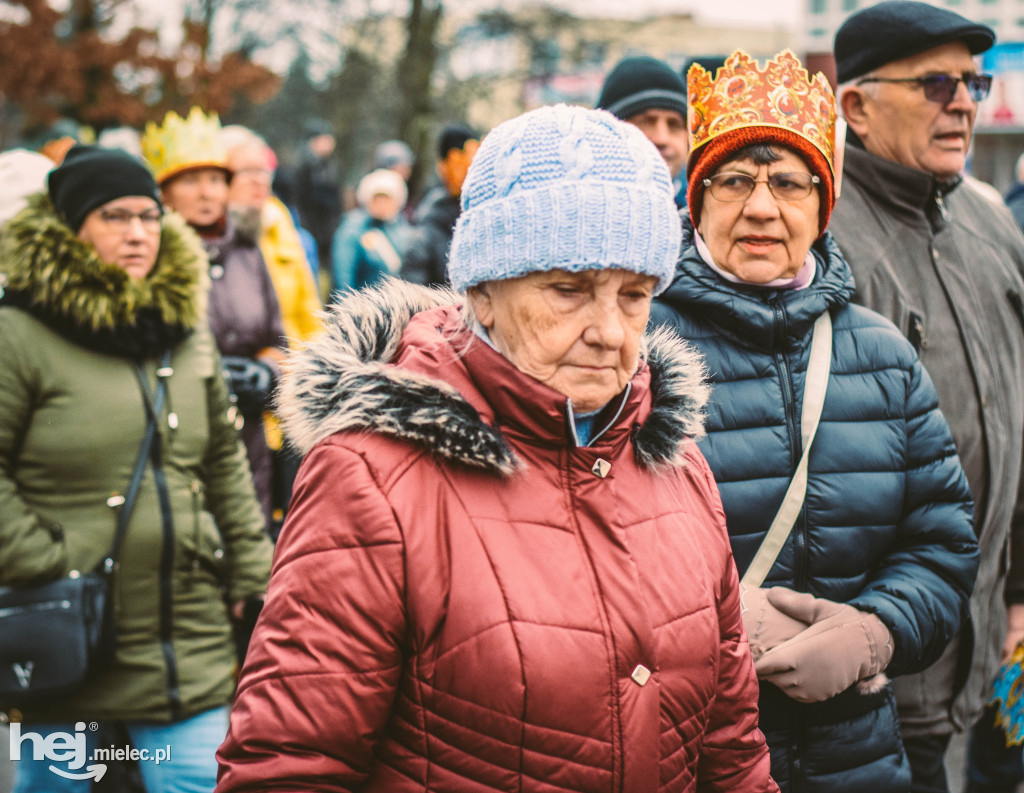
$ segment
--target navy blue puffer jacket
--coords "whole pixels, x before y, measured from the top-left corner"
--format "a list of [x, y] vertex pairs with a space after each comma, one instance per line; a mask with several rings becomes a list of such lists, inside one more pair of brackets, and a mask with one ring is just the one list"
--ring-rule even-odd
[[[800, 418], [813, 323], [825, 309], [832, 313], [834, 332], [831, 374], [820, 424], [810, 455], [808, 487], [804, 507], [764, 586], [784, 586], [876, 613], [893, 634], [895, 653], [887, 671], [890, 677], [916, 671], [935, 661], [963, 621], [978, 562], [969, 490], [933, 386], [909, 342], [882, 316], [849, 302], [854, 286], [851, 272], [828, 234], [814, 245], [818, 273], [806, 290], [775, 290], [730, 283], [718, 276], [701, 258], [693, 245], [693, 229], [686, 217], [682, 255], [674, 283], [652, 308], [652, 324], [668, 324], [705, 354], [712, 391], [702, 448], [720, 488], [739, 574], [747, 569], [781, 502], [802, 453]], [[854, 687], [831, 700], [810, 705], [794, 702], [769, 683], [761, 684], [760, 719], [772, 753], [772, 774], [784, 792], [909, 791], [909, 775], [890, 687], [868, 695]]]

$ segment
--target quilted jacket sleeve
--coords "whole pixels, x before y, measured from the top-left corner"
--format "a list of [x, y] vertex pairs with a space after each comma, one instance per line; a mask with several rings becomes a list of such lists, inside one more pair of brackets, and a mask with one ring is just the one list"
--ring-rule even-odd
[[932, 380], [917, 359], [910, 370], [905, 411], [907, 453], [905, 501], [896, 544], [860, 595], [849, 602], [858, 608], [877, 614], [894, 635], [894, 655], [888, 670], [890, 677], [922, 670], [938, 659], [965, 618], [979, 563], [978, 545], [973, 530], [973, 507], [970, 492], [947, 424], [940, 410]]
[[66, 573], [67, 559], [60, 527], [47, 521], [30, 509], [18, 492], [15, 467], [21, 440], [32, 421], [34, 400], [39, 386], [31, 362], [30, 347], [18, 333], [18, 327], [11, 321], [13, 312], [0, 312], [0, 359], [0, 585], [22, 586], [55, 579]]
[[700, 793], [777, 793], [779, 789], [770, 776], [770, 758], [765, 739], [758, 726], [758, 704], [759, 688], [741, 618], [738, 575], [729, 547], [725, 517], [717, 487], [704, 462], [708, 496], [713, 505], [722, 542], [722, 568], [719, 607], [720, 643], [717, 692], [712, 706], [698, 767], [697, 788]]
[[398, 685], [405, 625], [403, 543], [391, 509], [361, 457], [331, 438], [310, 452], [297, 479], [289, 516], [280, 538], [266, 604], [252, 638], [232, 715], [229, 733], [217, 756], [221, 765], [218, 793], [253, 791], [348, 791], [361, 785], [370, 770], [374, 745], [384, 729]]

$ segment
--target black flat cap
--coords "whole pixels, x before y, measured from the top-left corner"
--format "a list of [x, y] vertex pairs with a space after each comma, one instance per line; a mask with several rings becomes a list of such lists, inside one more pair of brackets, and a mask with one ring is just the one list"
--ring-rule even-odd
[[837, 31], [834, 43], [834, 52], [837, 69], [837, 79], [840, 84], [861, 76], [885, 64], [921, 53], [944, 44], [957, 41], [963, 42], [972, 54], [978, 54], [990, 48], [995, 43], [995, 32], [987, 26], [975, 23], [951, 11], [913, 0], [887, 0], [850, 15]]

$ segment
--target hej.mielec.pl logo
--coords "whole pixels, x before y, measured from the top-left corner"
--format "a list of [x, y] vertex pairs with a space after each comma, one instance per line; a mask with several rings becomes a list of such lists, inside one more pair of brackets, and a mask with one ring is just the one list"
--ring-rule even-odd
[[[137, 760], [159, 763], [171, 760], [171, 747], [160, 748], [151, 753], [146, 749], [141, 750], [128, 746], [122, 747], [96, 748], [91, 759], [88, 755], [84, 722], [76, 722], [74, 733], [54, 732], [44, 735], [29, 731], [22, 733], [22, 725], [16, 721], [10, 724], [10, 756], [12, 761], [21, 761], [25, 742], [31, 745], [31, 759], [35, 761], [49, 760], [53, 763], [67, 763], [68, 771], [50, 764], [49, 770], [67, 779], [93, 779], [98, 782], [106, 772], [107, 766], [102, 762], [93, 762], [85, 768], [87, 761]], [[88, 726], [91, 731], [98, 727], [94, 723]]]

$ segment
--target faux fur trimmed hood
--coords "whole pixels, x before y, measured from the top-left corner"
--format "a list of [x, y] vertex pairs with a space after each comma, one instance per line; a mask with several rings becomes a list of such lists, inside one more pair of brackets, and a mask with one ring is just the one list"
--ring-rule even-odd
[[198, 237], [178, 215], [172, 213], [165, 216], [157, 262], [148, 278], [132, 279], [121, 267], [102, 262], [92, 246], [84, 242], [58, 217], [46, 193], [38, 193], [30, 199], [27, 207], [7, 224], [0, 235], [0, 304], [21, 307], [63, 336], [89, 349], [135, 359], [149, 358], [175, 346], [205, 320], [208, 285], [207, 260]]
[[[432, 289], [390, 279], [378, 287], [348, 294], [325, 315], [326, 330], [290, 359], [278, 396], [278, 411], [291, 444], [303, 453], [338, 431], [372, 432], [413, 443], [438, 458], [506, 475], [519, 465], [500, 431], [486, 422], [472, 404], [448, 382], [394, 365], [404, 331], [416, 313], [461, 303], [461, 297], [449, 289]], [[646, 337], [646, 363], [650, 370], [651, 410], [644, 423], [632, 436], [635, 458], [640, 465], [649, 469], [683, 465], [686, 443], [703, 436], [703, 411], [708, 395], [701, 358], [691, 347], [670, 331], [660, 330]]]

